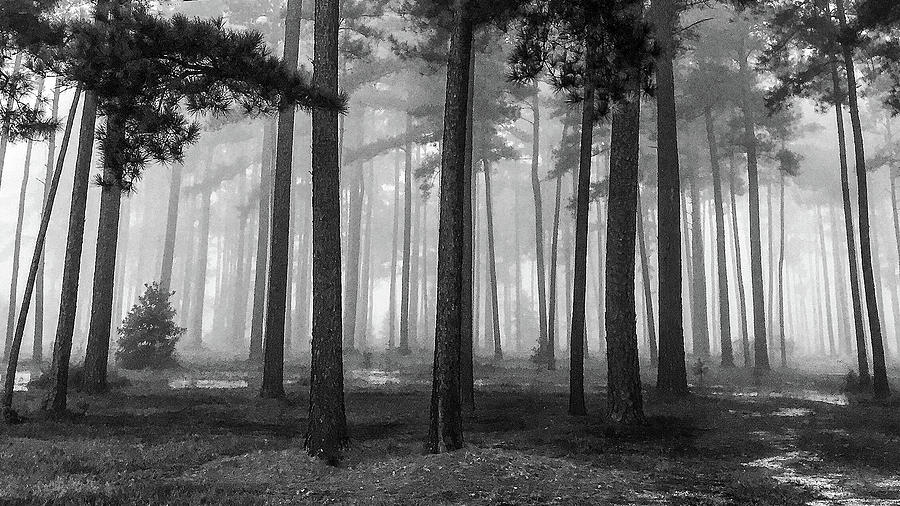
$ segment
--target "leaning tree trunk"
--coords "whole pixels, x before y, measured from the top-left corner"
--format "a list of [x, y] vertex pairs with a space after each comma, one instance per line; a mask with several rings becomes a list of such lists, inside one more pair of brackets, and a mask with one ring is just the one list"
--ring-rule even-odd
[[709, 334], [707, 315], [706, 275], [705, 268], [703, 236], [701, 213], [700, 192], [698, 185], [698, 180], [695, 167], [689, 175], [691, 199], [691, 246], [692, 250], [691, 257], [693, 273], [692, 282], [692, 303], [693, 353], [701, 357], [708, 357], [710, 353]]
[[745, 368], [749, 368], [752, 364], [752, 356], [750, 352], [749, 335], [747, 320], [746, 298], [744, 288], [742, 269], [740, 238], [737, 217], [737, 210], [735, 199], [733, 179], [733, 174], [729, 179], [729, 189], [731, 209], [731, 224], [735, 256], [734, 259], [736, 274], [735, 282], [737, 287], [739, 303], [739, 311], [743, 360], [743, 364]]
[[[594, 112], [595, 108], [594, 97], [595, 91], [592, 81], [585, 81], [582, 114], [576, 204], [575, 247], [575, 264], [572, 311], [570, 333], [569, 403], [567, 412], [571, 415], [580, 416], [586, 414], [584, 395], [584, 343], [586, 335], [586, 323], [585, 319], [586, 297], [588, 222], [590, 199], [591, 173], [591, 163], [593, 144]], [[585, 57], [587, 72], [592, 72], [594, 56], [591, 46], [586, 44]]]
[[655, 31], [660, 50], [656, 57], [657, 99], [658, 159], [658, 204], [659, 220], [658, 227], [659, 309], [659, 365], [657, 373], [657, 389], [662, 393], [681, 396], [688, 393], [685, 354], [682, 289], [682, 265], [680, 209], [680, 180], [673, 61], [675, 57], [675, 47], [673, 32], [678, 13], [677, 1], [673, 0], [653, 0], [652, 7], [655, 16]]
[[535, 256], [537, 275], [537, 282], [539, 329], [538, 356], [541, 356], [547, 346], [548, 332], [547, 322], [546, 275], [544, 255], [543, 208], [539, 172], [538, 174], [540, 155], [540, 111], [539, 88], [535, 84], [533, 100], [531, 105], [533, 113], [532, 132], [531, 182], [534, 204], [535, 248]]
[[[748, 165], [751, 267], [752, 297], [754, 321], [754, 367], [757, 372], [770, 371], [766, 326], [762, 260], [759, 201], [759, 188], [757, 146], [755, 123], [747, 90], [742, 90], [742, 106], [743, 124]], [[740, 72], [745, 73], [749, 72], [746, 59], [740, 59]]]
[[549, 283], [548, 314], [548, 339], [547, 356], [548, 370], [555, 370], [556, 331], [557, 329], [556, 320], [557, 298], [557, 275], [558, 245], [559, 227], [561, 200], [562, 182], [562, 175], [556, 177], [556, 193], [554, 211], [554, 218], [551, 236], [551, 253]]
[[[74, 178], [70, 208], [57, 329], [54, 343], [51, 367], [49, 372], [50, 386], [42, 408], [61, 414], [66, 410], [69, 366], [77, 309], [77, 304], [88, 187], [91, 173], [91, 161], [94, 145], [97, 101], [96, 96], [93, 92], [85, 92], [79, 128], [79, 135]], [[60, 158], [64, 158], [65, 149], [60, 149]], [[74, 118], [74, 110], [69, 113], [69, 118]]]
[[727, 270], [724, 207], [722, 191], [721, 172], [719, 161], [713, 116], [710, 108], [706, 108], [704, 112], [711, 167], [713, 179], [713, 190], [715, 210], [717, 263], [720, 318], [721, 363], [723, 367], [733, 367], [734, 363], [731, 339], [731, 331], [729, 293]]
[[[887, 380], [883, 341], [874, 276], [870, 238], [867, 174], [864, 145], [857, 94], [856, 81], [852, 46], [843, 42], [842, 49], [847, 78], [847, 85], [851, 122], [854, 138], [854, 149], [856, 164], [859, 221], [860, 251], [867, 311], [869, 318], [869, 328], [872, 344], [873, 372], [873, 388], [876, 398], [887, 398], [890, 394], [890, 388]], [[843, 0], [836, 0], [838, 16], [842, 31], [847, 30], [847, 25]]]
[[[308, 427], [304, 445], [310, 455], [335, 463], [339, 457], [340, 449], [348, 441], [343, 392], [340, 216], [340, 169], [338, 145], [338, 112], [314, 109], [312, 113], [312, 141], [313, 293], [312, 351]], [[338, 36], [340, 13], [340, 0], [320, 0], [315, 3], [314, 26], [314, 67], [313, 84], [321, 91], [338, 94]]]
[[[19, 353], [29, 310], [29, 306], [39, 271], [42, 267], [42, 261], [47, 231], [49, 226], [52, 209], [55, 199], [71, 134], [78, 103], [81, 93], [81, 88], [77, 87], [72, 101], [64, 132], [60, 152], [52, 178], [45, 181], [47, 185], [40, 224], [20, 309], [8, 359], [7, 369], [4, 381], [4, 390], [2, 402], [2, 414], [4, 419], [8, 421], [16, 421], [17, 417], [12, 410], [12, 404]], [[54, 99], [54, 118], [58, 102], [58, 86]], [[53, 149], [50, 149], [48, 164], [53, 163]], [[51, 146], [55, 142], [51, 137]]]
[[656, 331], [654, 317], [654, 308], [652, 295], [650, 271], [643, 222], [642, 209], [640, 193], [640, 187], [638, 187], [637, 194], [637, 232], [639, 252], [641, 259], [642, 285], [643, 285], [644, 303], [646, 311], [646, 321], [649, 343], [650, 360], [653, 367], [656, 367], [658, 363], [658, 356], [656, 338]]
[[273, 161], [273, 145], [275, 141], [275, 126], [268, 120], [264, 120], [260, 175], [259, 206], [255, 275], [251, 319], [249, 358], [250, 362], [255, 363], [261, 362], [263, 358], [263, 335], [267, 292], [266, 287], [269, 238], [271, 231], [270, 224], [273, 190], [272, 185]]
[[[855, 339], [857, 347], [857, 358], [860, 386], [867, 386], [871, 384], [865, 338], [864, 321], [864, 312], [860, 290], [860, 284], [857, 260], [856, 242], [849, 182], [849, 170], [847, 158], [846, 136], [843, 115], [843, 101], [836, 101], [834, 105], [837, 125], [839, 150], [841, 187], [844, 220], [848, 253], [849, 274], [851, 297], [854, 320]], [[835, 96], [839, 96], [841, 88], [836, 62], [832, 66], [831, 76], [832, 80], [832, 90]]]
[[484, 160], [485, 188], [486, 201], [485, 199], [486, 212], [488, 247], [488, 262], [490, 281], [489, 287], [491, 298], [493, 346], [494, 348], [494, 360], [501, 360], [503, 357], [501, 342], [501, 328], [499, 318], [499, 304], [494, 234], [491, 175], [492, 166], [488, 160]]
[[163, 250], [160, 280], [160, 289], [162, 293], [169, 293], [171, 285], [174, 260], [179, 204], [181, 188], [183, 164], [176, 164], [172, 170], [170, 182], [165, 235]]
[[411, 119], [407, 114], [406, 124], [405, 166], [404, 179], [404, 234], [402, 260], [401, 291], [400, 322], [399, 352], [403, 355], [408, 355], [410, 351], [409, 340], [409, 330], [410, 324], [409, 319], [411, 260], [412, 205], [412, 181], [413, 175], [412, 158]]
[[[291, 202], [291, 193], [294, 186], [294, 179], [292, 174], [295, 106], [291, 105], [280, 109], [278, 113], [276, 147], [269, 254], [269, 266], [266, 301], [263, 373], [260, 395], [266, 398], [284, 398], [283, 378], [286, 314], [290, 309], [288, 272], [293, 246], [291, 224], [292, 209]], [[288, 71], [295, 71], [298, 67], [302, 0], [287, 0], [283, 57]]]
[[466, 198], [464, 182], [466, 139], [466, 127], [470, 63], [472, 48], [473, 28], [469, 0], [454, 0], [454, 19], [449, 52], [441, 161], [439, 242], [438, 247], [437, 308], [432, 391], [430, 410], [430, 425], [427, 449], [433, 453], [458, 449], [463, 445], [460, 398], [460, 359], [462, 287], [463, 250], [465, 246], [462, 206]]
[[631, 85], [635, 98], [620, 103], [617, 111], [613, 113], [610, 149], [611, 163], [609, 182], [609, 214], [608, 223], [606, 311], [608, 378], [608, 394], [607, 401], [609, 417], [616, 423], [641, 423], [644, 418], [636, 328], [635, 297], [635, 251], [639, 142], [640, 107], [638, 86], [636, 82]]
[[102, 180], [100, 210], [94, 274], [90, 324], [84, 362], [84, 373], [83, 388], [88, 393], [95, 394], [107, 391], [107, 368], [110, 339], [117, 251], [119, 214], [123, 187], [120, 171], [108, 162], [119, 158], [120, 143], [124, 137], [124, 126], [119, 118], [113, 116], [107, 118], [107, 136], [104, 143], [105, 163]]

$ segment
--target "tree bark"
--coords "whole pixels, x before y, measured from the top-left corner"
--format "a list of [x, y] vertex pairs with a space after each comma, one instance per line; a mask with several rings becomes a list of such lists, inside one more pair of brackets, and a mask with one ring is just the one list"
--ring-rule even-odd
[[400, 171], [399, 156], [395, 155], [394, 166], [394, 198], [392, 236], [391, 263], [391, 275], [389, 285], [389, 298], [390, 296], [388, 316], [389, 317], [387, 343], [389, 351], [393, 349], [395, 345], [396, 325], [397, 318], [396, 313], [397, 303], [396, 299], [397, 271], [397, 249], [399, 230], [399, 200]]
[[724, 208], [722, 190], [721, 171], [717, 149], [717, 141], [715, 135], [714, 121], [711, 110], [707, 108], [704, 112], [711, 167], [713, 179], [713, 188], [715, 211], [718, 284], [720, 316], [719, 321], [720, 327], [721, 363], [723, 367], [733, 367], [734, 363], [731, 339], [731, 332], [729, 290], [727, 275], [727, 264], [725, 231]]
[[540, 153], [540, 128], [541, 124], [539, 88], [535, 85], [533, 98], [531, 106], [533, 114], [532, 131], [531, 183], [534, 203], [534, 215], [537, 280], [539, 329], [538, 356], [541, 356], [545, 349], [548, 338], [546, 286], [546, 274], [544, 254], [543, 207], [539, 173]]
[[658, 227], [659, 309], [659, 365], [657, 373], [657, 390], [665, 394], [680, 396], [688, 394], [685, 354], [682, 289], [682, 266], [680, 208], [680, 180], [673, 61], [675, 54], [673, 32], [678, 10], [675, 0], [654, 0], [652, 6], [655, 16], [655, 32], [660, 50], [656, 57], [658, 150], [658, 202], [659, 220]]
[[407, 140], [405, 148], [404, 204], [404, 235], [402, 259], [401, 292], [400, 325], [399, 352], [403, 355], [410, 354], [409, 337], [409, 330], [410, 326], [409, 317], [410, 295], [411, 255], [412, 209], [412, 180], [413, 176], [412, 157], [412, 142], [411, 138], [412, 130], [410, 116], [406, 116], [406, 132]]
[[548, 339], [547, 356], [548, 370], [556, 370], [555, 360], [556, 340], [557, 323], [556, 323], [558, 283], [557, 282], [558, 241], [562, 184], [562, 175], [556, 177], [556, 193], [554, 209], [554, 218], [551, 236], [551, 253], [549, 283]]
[[609, 182], [609, 206], [606, 278], [606, 314], [608, 377], [608, 394], [607, 401], [609, 417], [616, 423], [641, 423], [644, 418], [637, 344], [635, 304], [635, 251], [640, 109], [638, 82], [632, 82], [634, 98], [620, 103], [612, 118], [612, 133], [610, 146], [611, 166]]
[[[867, 175], [864, 145], [857, 94], [856, 81], [852, 47], [843, 42], [842, 49], [848, 84], [847, 88], [850, 110], [851, 123], [854, 136], [854, 149], [856, 164], [859, 221], [860, 249], [864, 286], [869, 319], [869, 328], [872, 345], [873, 371], [873, 388], [876, 398], [887, 398], [890, 394], [890, 388], [887, 380], [884, 350], [872, 261], [872, 255], [870, 241]], [[848, 31], [843, 0], [836, 0], [838, 16], [842, 32]]]
[[460, 358], [463, 255], [465, 230], [462, 209], [466, 198], [464, 182], [467, 119], [470, 63], [472, 51], [473, 25], [468, 0], [454, 0], [454, 18], [449, 52], [441, 161], [439, 242], [438, 246], [437, 309], [432, 392], [430, 411], [430, 424], [427, 450], [433, 453], [458, 449], [463, 445], [460, 398]]
[[693, 353], [701, 357], [708, 357], [710, 353], [708, 319], [707, 311], [706, 278], [700, 196], [696, 168], [689, 173], [691, 200], [691, 257], [693, 274], [692, 279], [692, 318]]
[[203, 326], [209, 245], [210, 211], [211, 188], [201, 189], [200, 198], [200, 213], [198, 229], [198, 240], [195, 277], [193, 284], [193, 309], [190, 332], [192, 337], [190, 346], [195, 349], [201, 349], [203, 345]]
[[816, 205], [816, 211], [818, 226], [819, 244], [823, 262], [824, 292], [826, 303], [826, 311], [829, 345], [829, 355], [834, 356], [836, 352], [836, 347], [833, 323], [831, 295], [831, 288], [828, 273], [828, 264], [827, 259], [828, 255], [826, 247], [823, 219], [820, 207]]
[[122, 193], [121, 176], [107, 161], [118, 157], [118, 145], [125, 133], [118, 117], [107, 117], [107, 136], [104, 148], [106, 161], [104, 168], [94, 274], [90, 324], [84, 363], [84, 390], [88, 393], [95, 394], [105, 392], [107, 388], [107, 371], [113, 303], [113, 295], [116, 265], [119, 215]]
[[160, 281], [160, 288], [161, 292], [166, 293], [170, 291], [172, 276], [177, 227], [178, 213], [182, 178], [183, 164], [176, 164], [173, 168], [171, 175], [167, 213], [167, 217], [161, 270]]
[[651, 365], [655, 368], [658, 364], [658, 355], [656, 339], [656, 331], [654, 317], [654, 308], [652, 295], [649, 259], [647, 252], [643, 221], [643, 215], [640, 192], [640, 187], [638, 187], [637, 194], [637, 232], [639, 252], [641, 260], [642, 281], [644, 298], [644, 302], [646, 313], [646, 322], [649, 346]]
[[[780, 228], [778, 271], [778, 300], [779, 326], [781, 350], [781, 359], [782, 367], [787, 367], [787, 361], [784, 310], [785, 309], [784, 296], [784, 251], [785, 233], [784, 229], [785, 221], [785, 201], [784, 197], [785, 185], [785, 176], [783, 172], [780, 175]], [[823, 243], [822, 255], [823, 261], [823, 273], [825, 277], [826, 299], [828, 305], [829, 317], [829, 332], [831, 328], [830, 315], [830, 299], [827, 277], [827, 265], [825, 252]], [[821, 220], [819, 224], [821, 228]]]
[[477, 306], [475, 305], [474, 278], [475, 272], [474, 259], [475, 249], [473, 201], [475, 194], [473, 185], [474, 169], [473, 165], [474, 81], [476, 63], [474, 55], [470, 54], [465, 125], [465, 143], [463, 181], [463, 192], [465, 196], [462, 202], [463, 236], [461, 295], [461, 333], [460, 344], [461, 348], [460, 359], [461, 377], [460, 377], [462, 409], [471, 413], [474, 409], [474, 334]]
[[[344, 283], [343, 347], [345, 352], [353, 353], [356, 349], [354, 340], [356, 325], [356, 315], [359, 290], [360, 259], [363, 193], [362, 164], [351, 168], [349, 195], [349, 209], [347, 237], [347, 249], [345, 257]], [[364, 121], [363, 117], [359, 118], [361, 125]]]
[[271, 228], [270, 224], [273, 192], [273, 185], [272, 180], [274, 169], [273, 153], [275, 149], [276, 126], [266, 118], [263, 122], [263, 134], [260, 173], [259, 207], [257, 245], [253, 300], [251, 311], [251, 320], [249, 361], [253, 363], [260, 363], [263, 359], [263, 337], [265, 318], [267, 290], [266, 286]]
[[[338, 145], [338, 116], [336, 112], [315, 109], [312, 113], [312, 149], [313, 279], [313, 316], [311, 373], [308, 425], [305, 447], [310, 455], [335, 464], [339, 457], [340, 449], [348, 441], [343, 392], [342, 335], [340, 212], [340, 167]], [[315, 3], [314, 65], [313, 84], [320, 90], [336, 94], [338, 90], [338, 35], [340, 15], [340, 0], [320, 0]]]
[[749, 368], [752, 364], [752, 356], [750, 351], [748, 323], [745, 292], [743, 283], [740, 235], [737, 218], [737, 209], [735, 199], [733, 175], [729, 179], [729, 189], [731, 209], [731, 224], [735, 256], [734, 261], [736, 274], [735, 281], [738, 293], [742, 349], [744, 367]]
[[408, 341], [411, 350], [422, 346], [421, 338], [418, 334], [420, 317], [419, 312], [419, 285], [420, 263], [421, 253], [420, 253], [421, 221], [421, 196], [418, 192], [417, 186], [413, 193], [413, 197], [415, 201], [413, 217], [413, 226], [411, 240], [411, 248], [409, 294], [409, 314], [408, 319], [409, 323], [410, 335]]

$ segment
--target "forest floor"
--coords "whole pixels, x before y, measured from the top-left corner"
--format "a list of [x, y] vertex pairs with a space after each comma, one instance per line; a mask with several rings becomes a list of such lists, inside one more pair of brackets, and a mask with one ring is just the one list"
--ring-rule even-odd
[[426, 364], [380, 359], [381, 365], [373, 370], [349, 359], [346, 368], [346, 409], [351, 439], [341, 466], [334, 469], [308, 457], [302, 448], [306, 420], [308, 372], [301, 364], [288, 368], [288, 399], [282, 403], [256, 397], [256, 377], [243, 372], [244, 364], [199, 364], [166, 373], [128, 373], [129, 383], [97, 398], [74, 394], [69, 401], [73, 414], [64, 420], [45, 420], [34, 411], [43, 393], [34, 386], [18, 393], [17, 408], [27, 417], [23, 423], [0, 427], [0, 503], [21, 504], [175, 503], [180, 504], [450, 504], [900, 504], [900, 405], [842, 396], [840, 374], [776, 372], [755, 381], [747, 370], [711, 371], [689, 399], [667, 404], [645, 392], [647, 425], [620, 429], [603, 421], [602, 370], [589, 364], [587, 378], [588, 417], [567, 416], [567, 370], [548, 372], [522, 360], [478, 367], [477, 410], [465, 423], [466, 449], [434, 456], [422, 452], [427, 429], [430, 368]]

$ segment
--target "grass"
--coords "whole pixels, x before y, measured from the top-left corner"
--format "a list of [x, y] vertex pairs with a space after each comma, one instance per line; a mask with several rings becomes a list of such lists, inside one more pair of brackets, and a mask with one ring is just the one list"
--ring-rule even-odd
[[[476, 412], [466, 419], [466, 449], [449, 454], [429, 455], [423, 451], [427, 427], [428, 365], [411, 358], [392, 358], [390, 365], [401, 371], [395, 381], [377, 387], [349, 380], [346, 403], [351, 440], [340, 468], [331, 468], [307, 456], [302, 447], [306, 418], [307, 388], [302, 380], [288, 385], [289, 397], [283, 403], [255, 397], [256, 376], [250, 375], [250, 388], [169, 390], [164, 373], [128, 374], [130, 383], [97, 398], [75, 394], [70, 402], [77, 412], [63, 420], [42, 419], [32, 410], [43, 393], [33, 388], [16, 400], [27, 422], [0, 428], [0, 502], [15, 504], [223, 504], [691, 504], [796, 504], [839, 497], [876, 501], [900, 497], [900, 484], [890, 481], [900, 463], [900, 416], [894, 407], [870, 402], [841, 406], [784, 398], [733, 398], [720, 388], [725, 383], [731, 390], [840, 390], [840, 377], [786, 372], [755, 380], [745, 371], [710, 371], [704, 383], [710, 386], [689, 399], [665, 403], [646, 393], [648, 422], [642, 427], [617, 427], [604, 422], [601, 380], [605, 373], [595, 365], [588, 368], [588, 417], [566, 416], [567, 371], [545, 372], [524, 361], [480, 366]], [[235, 378], [246, 365], [205, 363], [170, 373], [172, 377]], [[304, 364], [290, 364], [286, 376], [300, 380], [307, 374]]]

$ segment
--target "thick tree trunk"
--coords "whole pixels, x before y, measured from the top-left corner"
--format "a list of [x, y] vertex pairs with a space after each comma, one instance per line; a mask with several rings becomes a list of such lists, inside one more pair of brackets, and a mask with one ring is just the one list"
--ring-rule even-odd
[[734, 363], [731, 339], [731, 329], [729, 295], [729, 289], [727, 275], [727, 264], [725, 230], [724, 207], [722, 189], [721, 171], [717, 149], [714, 122], [711, 109], [707, 108], [705, 112], [705, 118], [707, 137], [713, 181], [713, 190], [715, 210], [717, 266], [718, 277], [719, 317], [721, 352], [721, 363], [723, 367], [733, 367]]
[[[67, 119], [59, 156], [52, 176], [45, 181], [47, 188], [45, 193], [40, 224], [16, 326], [8, 357], [7, 369], [4, 379], [4, 390], [2, 402], [2, 413], [5, 420], [14, 421], [18, 418], [12, 411], [12, 404], [19, 353], [29, 310], [29, 306], [39, 273], [42, 267], [46, 236], [53, 207], [73, 126], [76, 111], [82, 88], [77, 87]], [[48, 153], [48, 167], [54, 163], [55, 134], [50, 139], [50, 149]], [[57, 112], [59, 97], [59, 86], [54, 93], [53, 112], [53, 117], [57, 117]]]
[[[853, 311], [855, 336], [860, 385], [867, 386], [871, 384], [865, 340], [864, 319], [865, 319], [860, 290], [859, 269], [857, 262], [856, 237], [854, 226], [849, 181], [849, 170], [847, 156], [846, 136], [843, 117], [843, 104], [840, 100], [834, 104], [838, 134], [841, 186], [844, 221], [848, 251], [847, 261], [849, 265], [851, 298]], [[839, 96], [841, 88], [836, 62], [832, 67], [831, 75], [832, 79], [832, 90], [835, 96]]]
[[[79, 135], [70, 208], [58, 320], [50, 372], [51, 386], [48, 390], [43, 407], [56, 413], [63, 413], [66, 409], [69, 366], [77, 309], [77, 304], [88, 187], [91, 173], [91, 159], [93, 154], [97, 108], [96, 94], [89, 92], [85, 92], [79, 128]], [[74, 119], [74, 110], [69, 116]], [[65, 150], [61, 149], [62, 158]]]
[[691, 257], [693, 274], [692, 279], [692, 303], [693, 353], [701, 357], [708, 357], [710, 353], [708, 317], [707, 312], [706, 278], [700, 196], [696, 168], [689, 174], [691, 199]]
[[[866, 160], [857, 94], [856, 81], [852, 47], [845, 43], [842, 48], [848, 84], [847, 88], [850, 110], [851, 123], [854, 136], [854, 149], [856, 164], [859, 221], [860, 249], [864, 286], [869, 319], [869, 328], [872, 345], [873, 371], [873, 388], [876, 398], [887, 398], [890, 394], [890, 388], [887, 380], [881, 324], [880, 321], [871, 252]], [[838, 16], [842, 30], [847, 30], [847, 25], [843, 0], [836, 0]]]
[[270, 225], [273, 190], [272, 181], [274, 160], [273, 155], [276, 134], [275, 127], [271, 121], [266, 118], [263, 125], [263, 134], [260, 172], [259, 211], [253, 299], [251, 314], [249, 361], [256, 364], [263, 360], [263, 336], [265, 317], [267, 289], [266, 284], [269, 252], [268, 251], [271, 229]]
[[474, 169], [473, 165], [474, 81], [476, 61], [474, 56], [470, 54], [465, 125], [465, 143], [463, 179], [463, 193], [465, 197], [461, 203], [463, 224], [462, 255], [461, 306], [460, 371], [461, 399], [462, 409], [470, 412], [474, 410], [474, 333], [477, 308], [474, 304], [474, 276], [475, 272], [474, 259], [475, 249], [473, 201], [475, 194], [473, 185]]
[[170, 182], [167, 216], [160, 280], [160, 288], [163, 293], [168, 293], [171, 286], [178, 217], [178, 213], [182, 178], [183, 165], [177, 163], [172, 170]]
[[493, 214], [493, 208], [492, 187], [491, 182], [492, 178], [491, 174], [492, 168], [490, 162], [485, 159], [484, 163], [486, 207], [486, 212], [488, 247], [489, 287], [491, 298], [493, 350], [495, 360], [501, 360], [503, 356], [501, 344], [501, 328], [499, 320], [499, 300], [497, 276], [494, 233]]
[[467, 104], [470, 78], [469, 74], [472, 49], [473, 27], [468, 0], [454, 0], [454, 20], [449, 53], [441, 162], [439, 242], [438, 246], [437, 309], [432, 392], [430, 411], [430, 425], [427, 449], [434, 453], [459, 449], [463, 444], [460, 398], [460, 356], [463, 255], [465, 230], [462, 211], [464, 200], [471, 197], [465, 194], [464, 173], [468, 169], [465, 165]]
[[644, 420], [636, 331], [635, 296], [635, 249], [637, 202], [640, 107], [638, 86], [635, 82], [632, 87], [636, 98], [621, 103], [612, 118], [611, 155], [611, 166], [609, 182], [609, 209], [606, 277], [607, 281], [606, 298], [606, 313], [608, 377], [608, 394], [607, 401], [609, 417], [616, 423], [640, 423]]
[[554, 218], [551, 236], [551, 252], [549, 282], [548, 311], [548, 337], [547, 356], [548, 370], [556, 370], [555, 358], [557, 325], [556, 323], [558, 283], [557, 284], [558, 242], [561, 200], [562, 182], [562, 176], [556, 177], [556, 192], [554, 208]]
[[[339, 457], [340, 450], [347, 440], [347, 430], [344, 404], [343, 385], [341, 301], [340, 187], [340, 169], [338, 145], [338, 116], [337, 112], [315, 109], [312, 113], [312, 154], [313, 274], [313, 316], [311, 373], [308, 428], [304, 446], [310, 455], [335, 463]], [[340, 0], [320, 0], [315, 3], [314, 67], [313, 84], [323, 92], [338, 93], [338, 35], [340, 15]]]
[[[582, 107], [579, 165], [576, 195], [575, 258], [574, 286], [572, 296], [573, 303], [570, 321], [570, 340], [569, 397], [568, 414], [577, 416], [586, 415], [584, 395], [584, 342], [586, 334], [586, 322], [585, 318], [586, 298], [588, 223], [588, 219], [590, 203], [591, 163], [593, 144], [594, 113], [595, 107], [594, 98], [595, 92], [593, 84], [589, 81], [585, 83]], [[592, 72], [594, 56], [592, 47], [588, 46], [585, 52], [587, 72]]]
[[[755, 129], [755, 123], [747, 90], [742, 90], [742, 109], [744, 133], [748, 166], [749, 207], [750, 219], [751, 280], [752, 284], [752, 298], [754, 321], [754, 366], [757, 373], [765, 372], [770, 370], [767, 339], [763, 279], [761, 235], [760, 229], [759, 188], [757, 149], [757, 143]], [[745, 73], [749, 72], [747, 59], [740, 59], [740, 72]]]
[[548, 335], [547, 319], [546, 276], [544, 253], [543, 207], [539, 173], [540, 153], [540, 107], [539, 88], [535, 85], [533, 98], [531, 106], [533, 114], [532, 129], [531, 183], [534, 203], [534, 217], [537, 279], [539, 330], [538, 355], [541, 356], [545, 351]]
[[682, 289], [682, 276], [681, 227], [679, 210], [680, 180], [673, 61], [675, 54], [673, 32], [678, 10], [676, 0], [654, 0], [652, 4], [656, 36], [660, 50], [656, 57], [657, 98], [658, 160], [658, 202], [659, 222], [658, 227], [659, 309], [659, 363], [657, 379], [657, 389], [664, 394], [681, 396], [688, 393], [685, 354]]
[[404, 233], [402, 260], [401, 289], [400, 324], [399, 352], [403, 355], [408, 355], [410, 351], [409, 340], [409, 330], [410, 326], [409, 317], [410, 295], [411, 255], [412, 209], [412, 188], [413, 170], [412, 161], [411, 118], [407, 114], [406, 123], [406, 132], [407, 140], [405, 148], [404, 193], [404, 223], [403, 227]]
[[646, 324], [651, 366], [656, 367], [658, 364], [658, 353], [657, 348], [654, 309], [652, 294], [649, 260], [647, 252], [643, 221], [643, 216], [640, 193], [640, 187], [638, 187], [637, 194], [637, 232], [639, 252], [641, 260], [641, 268], [644, 299], [644, 304], [646, 312]]
[[[104, 392], [107, 388], [107, 371], [113, 303], [113, 294], [116, 266], [119, 214], [122, 194], [121, 175], [107, 162], [104, 168], [94, 272], [90, 325], [84, 363], [84, 391], [94, 394]], [[120, 140], [124, 135], [124, 129], [118, 118], [110, 117], [107, 121], [107, 136], [104, 148], [107, 152], [104, 160], [117, 159]]]

